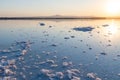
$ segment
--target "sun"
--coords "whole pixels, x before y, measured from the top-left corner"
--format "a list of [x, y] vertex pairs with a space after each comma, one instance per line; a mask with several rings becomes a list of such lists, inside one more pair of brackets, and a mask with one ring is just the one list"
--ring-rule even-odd
[[116, 16], [116, 15], [120, 14], [120, 0], [109, 0], [106, 5], [106, 10], [108, 14], [112, 16]]

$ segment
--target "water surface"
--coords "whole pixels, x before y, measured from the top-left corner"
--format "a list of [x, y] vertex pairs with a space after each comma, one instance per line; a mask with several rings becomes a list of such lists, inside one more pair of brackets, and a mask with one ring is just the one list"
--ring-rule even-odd
[[[81, 78], [81, 80], [95, 80], [95, 78], [93, 79], [88, 77], [87, 74], [90, 73], [94, 73], [96, 77], [98, 77], [102, 79], [103, 80], [119, 80], [120, 78], [120, 46], [119, 42], [120, 38], [120, 20], [1, 20], [0, 23], [0, 58], [1, 62], [0, 64], [2, 68], [4, 62], [2, 61], [8, 62], [8, 60], [15, 60], [15, 64], [13, 64], [17, 66], [16, 70], [12, 67], [8, 68], [14, 72], [16, 73], [14, 74], [15, 75], [11, 74], [4, 75], [0, 74], [0, 78], [8, 77], [17, 78], [17, 80], [24, 80], [22, 79], [31, 80], [73, 80], [71, 79], [73, 78], [69, 79], [68, 75], [67, 70], [76, 69], [80, 71], [80, 73], [76, 73], [75, 77]], [[43, 70], [41, 69], [52, 70], [52, 74], [55, 74], [55, 76], [51, 77], [45, 74], [40, 70]], [[56, 77], [56, 72], [62, 72], [64, 75], [64, 77], [60, 79], [59, 77], [60, 76]], [[64, 67], [63, 62], [72, 63], [69, 65]], [[23, 50], [24, 50], [28, 51], [23, 56], [22, 54]], [[44, 23], [44, 26], [39, 24]], [[8, 51], [4, 51], [6, 50], [10, 50], [10, 52]], [[8, 57], [4, 59], [4, 56]]]

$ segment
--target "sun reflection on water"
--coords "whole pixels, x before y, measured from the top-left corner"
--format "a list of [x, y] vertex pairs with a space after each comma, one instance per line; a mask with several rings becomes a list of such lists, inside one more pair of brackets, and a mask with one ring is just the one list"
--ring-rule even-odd
[[110, 25], [109, 23], [109, 25], [106, 29], [106, 30], [108, 34], [112, 34], [113, 35], [118, 33], [118, 29], [117, 26], [114, 22], [113, 20]]

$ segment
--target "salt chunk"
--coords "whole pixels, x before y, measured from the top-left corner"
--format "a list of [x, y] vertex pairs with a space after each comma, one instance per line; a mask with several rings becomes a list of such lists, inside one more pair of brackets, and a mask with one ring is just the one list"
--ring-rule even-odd
[[56, 62], [53, 60], [48, 60], [45, 62], [53, 64]]
[[69, 66], [69, 63], [67, 62], [63, 62], [63, 66], [65, 67]]
[[22, 53], [20, 54], [25, 55], [27, 52], [27, 50], [22, 50]]
[[102, 79], [97, 77], [95, 80], [102, 80]]
[[70, 80], [80, 80], [80, 78], [79, 77], [73, 76], [74, 77]]
[[62, 72], [56, 72], [56, 76], [61, 79], [63, 79], [64, 75]]
[[90, 78], [95, 79], [96, 75], [93, 73], [87, 73], [87, 77]]

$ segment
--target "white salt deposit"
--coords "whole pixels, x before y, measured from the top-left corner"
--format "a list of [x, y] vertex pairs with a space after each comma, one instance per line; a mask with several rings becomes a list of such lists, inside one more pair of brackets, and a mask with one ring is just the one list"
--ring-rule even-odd
[[59, 66], [56, 64], [53, 64], [50, 66], [54, 68], [57, 67]]
[[62, 72], [56, 72], [56, 76], [61, 79], [63, 79], [64, 75]]
[[63, 62], [62, 66], [63, 65], [65, 67], [69, 66], [69, 63], [67, 62]]
[[11, 59], [13, 60], [8, 60], [8, 64], [10, 65], [14, 65], [16, 61], [14, 60], [16, 59]]
[[71, 80], [82, 80], [78, 77], [74, 76], [73, 77]]
[[20, 54], [25, 55], [27, 52], [27, 50], [22, 50], [22, 53]]
[[11, 75], [15, 73], [9, 69], [5, 69], [5, 73], [8, 75]]
[[95, 80], [102, 80], [102, 79], [97, 77]]
[[45, 62], [53, 64], [56, 62], [53, 60], [48, 60]]
[[53, 71], [46, 69], [41, 69], [41, 71], [40, 69], [41, 73], [46, 75], [47, 74], [51, 73]]
[[118, 73], [119, 78], [120, 77], [120, 73]]
[[65, 60], [68, 59], [68, 58], [69, 57], [65, 56], [61, 59]]
[[87, 73], [87, 77], [90, 78], [95, 79], [96, 75], [93, 73]]

